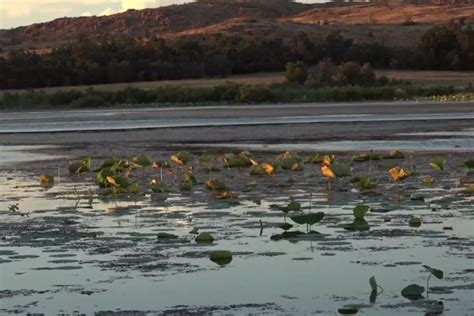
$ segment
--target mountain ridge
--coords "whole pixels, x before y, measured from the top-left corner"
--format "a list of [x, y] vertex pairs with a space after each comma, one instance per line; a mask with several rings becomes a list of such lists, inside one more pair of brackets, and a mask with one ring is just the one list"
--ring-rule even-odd
[[115, 15], [71, 18], [60, 18], [49, 22], [39, 23], [8, 30], [0, 30], [0, 46], [3, 50], [52, 48], [61, 46], [66, 43], [84, 38], [95, 40], [124, 36], [137, 38], [154, 36], [169, 39], [182, 36], [205, 36], [217, 33], [230, 33], [243, 35], [280, 36], [302, 32], [315, 36], [325, 35], [331, 30], [339, 31], [358, 41], [382, 41], [389, 44], [398, 41], [402, 35], [413, 37], [407, 39], [407, 45], [421, 36], [427, 25], [444, 24], [455, 22], [474, 24], [474, 4], [457, 5], [362, 3], [339, 5], [327, 5], [293, 3], [273, 8], [245, 3], [217, 3], [204, 1], [194, 3], [139, 10], [130, 10]]

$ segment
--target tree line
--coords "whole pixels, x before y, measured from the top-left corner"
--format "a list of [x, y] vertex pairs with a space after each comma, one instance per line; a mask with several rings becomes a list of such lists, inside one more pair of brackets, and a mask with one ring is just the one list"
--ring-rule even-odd
[[284, 71], [288, 62], [300, 62], [306, 65], [318, 65], [321, 61], [329, 59], [335, 64], [353, 61], [362, 64], [369, 63], [375, 68], [450, 70], [474, 70], [474, 33], [472, 29], [453, 25], [435, 27], [427, 32], [413, 48], [398, 48], [388, 47], [380, 43], [356, 43], [336, 32], [332, 33], [321, 39], [310, 38], [307, 34], [301, 33], [289, 38], [277, 38], [257, 36], [251, 37], [218, 34], [207, 38], [181, 38], [171, 41], [155, 38], [146, 39], [116, 38], [100, 43], [82, 39], [63, 47], [55, 49], [50, 53], [42, 55], [24, 51], [7, 52], [0, 60], [0, 89], [16, 89], [142, 81], [169, 80], [188, 78], [223, 77], [233, 74], [243, 74], [261, 72]]

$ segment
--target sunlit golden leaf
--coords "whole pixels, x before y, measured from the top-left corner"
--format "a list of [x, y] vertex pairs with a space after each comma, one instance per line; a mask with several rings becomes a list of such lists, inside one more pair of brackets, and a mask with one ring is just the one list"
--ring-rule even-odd
[[408, 178], [411, 174], [411, 172], [407, 169], [399, 167], [393, 167], [393, 168], [389, 170], [389, 172], [393, 180], [398, 181], [404, 180], [404, 179]]
[[113, 185], [113, 186], [117, 186], [117, 183], [115, 178], [111, 176], [107, 176], [107, 183]]
[[435, 178], [434, 178], [430, 176], [424, 178], [423, 177], [422, 182], [426, 184], [431, 184], [435, 183]]
[[322, 160], [323, 164], [327, 166], [331, 165], [335, 159], [335, 155], [325, 155]]
[[50, 175], [41, 175], [40, 178], [40, 185], [44, 188], [50, 188], [54, 186], [54, 176]]
[[325, 165], [321, 167], [321, 171], [324, 176], [327, 177], [332, 178], [336, 178], [336, 176], [332, 169], [329, 166]]
[[184, 162], [176, 155], [172, 155], [170, 159], [175, 163], [178, 165], [184, 165]]
[[273, 165], [269, 163], [265, 162], [264, 161], [261, 165], [262, 168], [267, 175], [271, 175], [275, 174], [275, 170]]

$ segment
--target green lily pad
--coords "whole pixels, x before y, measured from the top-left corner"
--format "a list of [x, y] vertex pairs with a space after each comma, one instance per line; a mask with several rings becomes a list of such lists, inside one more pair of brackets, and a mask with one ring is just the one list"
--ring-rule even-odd
[[435, 158], [430, 162], [430, 166], [434, 168], [435, 169], [440, 170], [444, 170], [447, 162], [447, 160], [443, 158]]
[[286, 208], [289, 210], [287, 211], [300, 211], [301, 209], [301, 204], [299, 202], [295, 201], [292, 199], [289, 204], [288, 204]]
[[462, 164], [462, 166], [463, 166], [469, 169], [474, 169], [474, 160], [466, 160], [468, 161], [464, 161]]
[[409, 222], [409, 226], [412, 227], [420, 227], [422, 223], [420, 218], [412, 216], [411, 218], [410, 216]]
[[442, 270], [436, 269], [431, 267], [427, 265], [423, 265], [424, 268], [431, 272], [435, 277], [439, 279], [443, 279], [444, 278], [444, 274]]
[[352, 157], [351, 161], [358, 162], [364, 162], [374, 160], [381, 160], [382, 158], [382, 156], [378, 154], [374, 153], [364, 153]]
[[107, 178], [110, 177], [114, 177], [116, 173], [109, 168], [106, 168], [101, 170], [97, 173], [96, 180], [97, 184], [99, 184], [99, 186], [103, 187], [107, 186]]
[[283, 224], [279, 224], [278, 227], [286, 231], [292, 228], [294, 226], [288, 223], [281, 223]]
[[216, 158], [212, 155], [208, 154], [204, 154], [199, 158], [199, 162], [203, 163], [207, 163], [212, 161]]
[[300, 214], [293, 216], [290, 217], [293, 221], [301, 225], [304, 224], [312, 225], [319, 222], [324, 218], [325, 214], [324, 212], [317, 212], [319, 213]]
[[91, 170], [92, 162], [92, 158], [90, 157], [84, 157], [81, 162], [71, 163], [69, 167], [69, 172], [72, 174], [82, 174], [87, 172]]
[[370, 230], [370, 226], [367, 221], [366, 221], [362, 218], [363, 219], [357, 218], [356, 217], [352, 223], [341, 226], [346, 230], [351, 231], [366, 231]]
[[403, 289], [401, 292], [401, 294], [402, 296], [411, 300], [417, 300], [423, 298], [422, 294], [424, 293], [425, 289], [425, 288], [416, 284], [411, 284]]
[[177, 239], [180, 238], [176, 235], [168, 233], [158, 233], [158, 240], [166, 240]]
[[226, 186], [222, 181], [216, 180], [208, 180], [207, 183], [207, 187], [209, 190], [216, 191], [228, 191], [227, 187]]
[[140, 154], [140, 155], [134, 157], [132, 160], [135, 166], [140, 167], [147, 167], [152, 165], [152, 160], [150, 156], [144, 154]]
[[363, 204], [359, 204], [354, 208], [353, 213], [355, 218], [359, 219], [363, 219], [367, 212], [369, 212], [371, 206]]
[[231, 252], [229, 251], [224, 250], [221, 250], [217, 251], [213, 251], [210, 255], [210, 260], [216, 263], [221, 266], [224, 266], [232, 262], [233, 257]]
[[195, 239], [196, 242], [199, 243], [213, 243], [214, 239], [215, 240], [213, 236], [209, 233], [205, 232], [204, 233], [200, 233]]
[[338, 309], [338, 313], [342, 315], [353, 315], [358, 313], [358, 308], [352, 307], [348, 307], [346, 308], [342, 308]]
[[369, 285], [370, 283], [371, 290], [377, 292], [378, 288], [377, 282], [375, 277], [373, 275], [369, 280]]
[[270, 239], [275, 241], [289, 239], [294, 239], [302, 236], [306, 234], [300, 231], [286, 231], [280, 234], [272, 235]]
[[44, 188], [50, 188], [54, 186], [54, 176], [47, 174], [45, 174], [40, 176], [40, 185]]

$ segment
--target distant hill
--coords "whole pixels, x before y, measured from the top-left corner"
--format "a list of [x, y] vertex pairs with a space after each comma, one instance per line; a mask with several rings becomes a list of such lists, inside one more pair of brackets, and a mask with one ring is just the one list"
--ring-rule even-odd
[[9, 30], [0, 30], [0, 47], [4, 50], [19, 49], [32, 49], [57, 47], [69, 42], [84, 38], [96, 40], [118, 36], [144, 37], [157, 36], [167, 39], [172, 39], [179, 36], [204, 36], [216, 33], [231, 33], [252, 36], [256, 35], [284, 37], [295, 33], [304, 32], [312, 36], [323, 36], [334, 30], [341, 31], [344, 36], [363, 42], [383, 42], [387, 45], [406, 46], [413, 44], [432, 24], [445, 24], [454, 22], [468, 24], [474, 24], [474, 4], [448, 4], [444, 5], [422, 4], [408, 4], [404, 3], [390, 4], [386, 1], [382, 3], [337, 4], [311, 5], [285, 1], [285, 5], [271, 6], [245, 1], [234, 1], [230, 3], [218, 0], [208, 0], [195, 3], [140, 10], [130, 10], [126, 12], [109, 16], [93, 17], [61, 18], [50, 22], [30, 25]]

